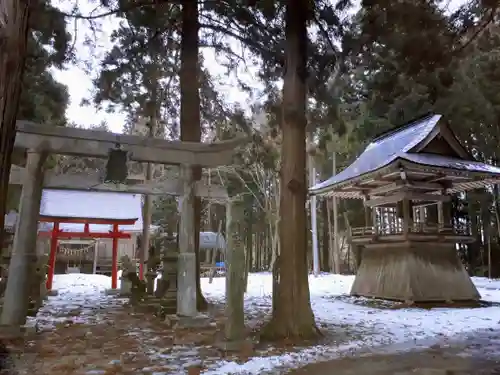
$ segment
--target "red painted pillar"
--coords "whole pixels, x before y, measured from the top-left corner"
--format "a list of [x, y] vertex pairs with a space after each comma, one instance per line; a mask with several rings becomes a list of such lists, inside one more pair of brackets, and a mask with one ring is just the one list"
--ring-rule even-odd
[[118, 238], [116, 237], [119, 233], [118, 228], [118, 224], [113, 224], [113, 234], [115, 235], [112, 240], [112, 289], [117, 289], [117, 285], [118, 265]]
[[140, 280], [144, 280], [144, 264], [141, 262], [139, 265], [139, 278]]
[[47, 278], [46, 285], [47, 290], [52, 290], [53, 279], [55, 270], [55, 264], [57, 252], [58, 239], [59, 227], [59, 222], [54, 222], [51, 237], [51, 242], [49, 259], [48, 270], [48, 274]]

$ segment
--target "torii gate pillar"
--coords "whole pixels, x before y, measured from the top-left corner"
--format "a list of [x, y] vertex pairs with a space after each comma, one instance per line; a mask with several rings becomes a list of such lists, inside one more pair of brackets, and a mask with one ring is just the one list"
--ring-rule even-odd
[[196, 265], [195, 242], [195, 223], [194, 200], [195, 196], [193, 175], [191, 166], [181, 166], [181, 176], [183, 183], [183, 194], [180, 198], [180, 211], [179, 240], [178, 274], [177, 297], [177, 315], [187, 317], [195, 317], [197, 314], [196, 297]]
[[9, 274], [5, 294], [0, 323], [4, 325], [16, 326], [25, 324], [28, 309], [29, 299], [28, 295], [29, 289], [29, 279], [31, 275], [30, 268], [32, 264], [35, 264], [36, 255], [36, 246], [38, 227], [38, 220], [42, 194], [44, 172], [43, 166], [48, 154], [28, 150], [27, 162], [26, 163], [27, 177], [22, 189], [20, 204], [19, 218], [16, 229], [9, 268]]

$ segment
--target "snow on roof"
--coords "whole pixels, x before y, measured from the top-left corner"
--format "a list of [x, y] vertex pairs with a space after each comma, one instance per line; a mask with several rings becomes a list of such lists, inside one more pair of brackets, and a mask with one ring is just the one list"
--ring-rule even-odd
[[333, 187], [338, 184], [345, 182], [367, 173], [373, 172], [390, 164], [398, 159], [404, 159], [412, 162], [429, 166], [433, 166], [454, 169], [495, 174], [500, 174], [500, 168], [495, 167], [481, 162], [464, 160], [460, 159], [432, 154], [420, 153], [412, 153], [411, 150], [428, 137], [436, 127], [442, 115], [431, 114], [409, 123], [402, 127], [387, 133], [375, 139], [368, 145], [364, 151], [351, 165], [339, 173], [329, 179], [317, 184], [310, 189], [310, 193], [319, 193]]
[[402, 128], [399, 130], [377, 138], [367, 146], [363, 153], [348, 167], [331, 178], [316, 185], [311, 188], [311, 193], [351, 179], [364, 174], [374, 171], [387, 165], [414, 147], [426, 137], [434, 128], [441, 116], [439, 115], [432, 115], [419, 120]]
[[224, 236], [215, 232], [200, 232], [200, 249], [203, 250], [216, 248], [221, 249], [225, 249], [226, 247], [226, 242]]
[[463, 170], [494, 174], [500, 174], [500, 168], [495, 166], [476, 161], [461, 160], [456, 158], [438, 155], [422, 153], [416, 154], [407, 153], [404, 158], [410, 161], [420, 164], [454, 169], [457, 170]]
[[[40, 211], [40, 216], [72, 218], [99, 219], [137, 219], [135, 225], [121, 225], [120, 229], [126, 231], [137, 231], [142, 229], [142, 202], [141, 195], [121, 193], [60, 190], [45, 189], [43, 192]], [[68, 223], [60, 223], [60, 229], [66, 231], [83, 231], [83, 224]], [[106, 232], [110, 229], [110, 225], [99, 225], [95, 224], [90, 226], [90, 230], [94, 232]], [[44, 229], [48, 230], [53, 225], [49, 223]]]
[[[217, 248], [222, 250], [226, 249], [226, 241], [223, 234], [218, 233], [214, 232], [200, 232], [200, 250], [208, 250]], [[173, 233], [171, 238], [175, 238], [177, 235], [177, 233]]]

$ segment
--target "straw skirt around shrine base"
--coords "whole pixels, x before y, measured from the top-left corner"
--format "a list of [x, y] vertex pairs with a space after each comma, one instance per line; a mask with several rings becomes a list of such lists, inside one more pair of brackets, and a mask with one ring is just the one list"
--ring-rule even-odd
[[417, 242], [408, 241], [403, 243], [391, 244], [383, 243], [365, 245], [362, 251], [362, 259], [350, 295], [379, 298], [389, 300], [421, 302], [479, 301], [481, 297], [457, 255], [455, 245], [447, 243]]

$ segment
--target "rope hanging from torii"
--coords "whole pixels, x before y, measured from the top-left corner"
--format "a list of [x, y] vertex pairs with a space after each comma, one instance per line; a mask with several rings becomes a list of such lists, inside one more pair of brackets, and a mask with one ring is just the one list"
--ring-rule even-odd
[[94, 249], [95, 244], [95, 240], [93, 243], [84, 247], [77, 249], [69, 247], [64, 247], [60, 245], [59, 244], [59, 248], [58, 252], [66, 256], [70, 256], [79, 254], [80, 255], [86, 254], [87, 253], [92, 249]]

